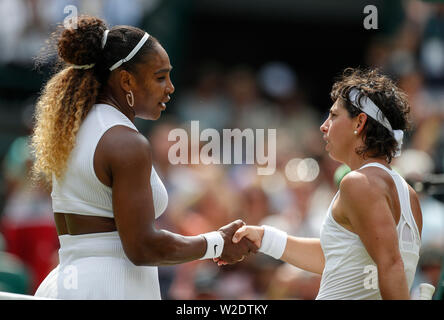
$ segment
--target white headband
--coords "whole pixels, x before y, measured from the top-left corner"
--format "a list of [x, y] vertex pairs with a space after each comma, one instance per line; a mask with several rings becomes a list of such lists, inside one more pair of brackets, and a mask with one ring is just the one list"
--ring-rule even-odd
[[357, 88], [352, 88], [349, 95], [350, 100], [353, 105], [381, 124], [389, 130], [393, 135], [398, 145], [396, 152], [394, 156], [397, 157], [401, 155], [401, 150], [403, 139], [403, 134], [404, 134], [402, 130], [393, 130], [391, 125], [387, 118], [386, 118], [382, 112], [371, 99], [363, 95], [359, 98], [360, 92]]
[[[123, 59], [122, 59], [117, 62], [112, 66], [108, 69], [111, 71], [119, 67], [124, 63], [132, 59], [139, 50], [148, 39], [150, 35], [149, 34], [145, 32], [144, 36], [143, 36], [139, 42], [128, 55], [128, 56]], [[71, 66], [75, 69], [89, 69], [93, 67], [94, 67], [95, 63], [91, 64], [83, 65], [73, 65]], [[110, 30], [106, 29], [108, 30], [105, 30], [102, 38], [102, 49], [105, 47], [107, 39], [108, 34]]]
[[149, 38], [149, 34], [145, 32], [144, 36], [143, 36], [139, 42], [134, 48], [128, 55], [128, 56], [123, 59], [120, 60], [110, 67], [109, 70], [112, 71], [117, 68], [121, 66], [124, 63], [132, 59], [135, 55], [140, 49], [143, 45], [148, 39]]
[[102, 38], [102, 50], [105, 47], [107, 39], [108, 34], [110, 30], [106, 29], [108, 30], [105, 30]]

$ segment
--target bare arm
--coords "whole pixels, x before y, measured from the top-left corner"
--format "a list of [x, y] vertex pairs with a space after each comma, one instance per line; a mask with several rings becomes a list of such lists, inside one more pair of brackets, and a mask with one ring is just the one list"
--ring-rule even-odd
[[395, 221], [381, 184], [377, 177], [367, 176], [359, 172], [355, 172], [346, 176], [342, 181], [340, 187], [340, 195], [338, 199], [338, 207], [342, 210], [344, 215], [350, 222], [353, 228], [354, 232], [358, 234], [367, 251], [377, 266], [378, 276], [378, 282], [381, 295], [383, 299], [409, 299], [409, 293], [407, 281], [405, 275], [403, 261], [400, 253]]
[[[324, 268], [325, 262], [324, 254], [320, 245], [320, 240], [316, 238], [307, 238], [287, 236], [287, 243], [283, 254], [280, 260], [284, 261], [304, 270], [315, 273], [322, 274]], [[245, 226], [238, 229], [232, 241], [236, 242], [245, 237], [252, 241], [255, 245], [259, 247], [261, 246], [264, 233], [263, 227], [257, 226]]]
[[307, 238], [288, 236], [287, 243], [284, 253], [281, 259], [282, 260], [291, 264], [297, 267], [313, 273], [322, 274], [324, 267], [325, 263], [325, 259], [320, 243], [320, 239], [316, 238]]
[[[182, 263], [198, 259], [205, 254], [207, 243], [202, 236], [185, 236], [160, 229], [156, 229], [154, 225], [155, 215], [150, 180], [152, 163], [149, 143], [140, 133], [125, 127], [115, 127], [110, 129], [108, 137], [112, 137], [112, 149], [107, 150], [107, 158], [112, 178], [112, 189], [114, 217], [124, 250], [128, 258], [136, 265], [166, 265]], [[235, 247], [231, 242], [231, 238], [235, 231], [242, 225], [242, 221], [237, 221], [219, 230], [225, 242], [223, 257], [231, 263], [247, 254], [249, 249], [254, 250], [254, 245], [247, 241]]]

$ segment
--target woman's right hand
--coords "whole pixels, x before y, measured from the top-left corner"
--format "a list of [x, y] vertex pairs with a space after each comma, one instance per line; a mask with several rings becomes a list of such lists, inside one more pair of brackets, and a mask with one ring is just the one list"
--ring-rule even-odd
[[237, 230], [233, 236], [232, 240], [234, 243], [238, 243], [243, 237], [245, 237], [251, 241], [260, 249], [264, 233], [264, 228], [260, 226], [254, 226], [246, 225], [241, 227]]

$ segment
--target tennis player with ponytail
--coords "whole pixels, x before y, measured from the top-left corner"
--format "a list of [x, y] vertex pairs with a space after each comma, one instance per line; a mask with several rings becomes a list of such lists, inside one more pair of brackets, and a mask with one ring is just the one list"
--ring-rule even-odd
[[[404, 129], [408, 128], [407, 116], [409, 108], [406, 96], [386, 77], [373, 70], [367, 71], [347, 69], [340, 80], [334, 84], [331, 94], [334, 103], [326, 120], [320, 128], [326, 143], [326, 149], [332, 158], [349, 166], [352, 171], [344, 177], [340, 184], [339, 190], [333, 199], [320, 232], [320, 239], [311, 239], [288, 236], [285, 232], [269, 226], [243, 226], [235, 234], [232, 240], [236, 243], [245, 237], [260, 247], [259, 251], [308, 271], [322, 275], [318, 299], [409, 299], [409, 291], [412, 285], [419, 257], [422, 214], [417, 195], [399, 174], [390, 168], [391, 159], [400, 154]], [[372, 269], [376, 272], [377, 286], [371, 285], [365, 281]], [[215, 259], [220, 264], [224, 264], [223, 259]]]
[[76, 29], [60, 29], [57, 47], [59, 57], [64, 63], [64, 67], [48, 81], [37, 104], [35, 130], [32, 136], [32, 145], [35, 157], [34, 177], [45, 179], [52, 187], [52, 202], [60, 242], [59, 265], [50, 273], [37, 290], [36, 296], [63, 299], [160, 299], [157, 266], [183, 263], [194, 260], [220, 257], [231, 264], [258, 249], [248, 239], [234, 245], [231, 240], [234, 233], [244, 223], [239, 220], [210, 233], [193, 236], [184, 236], [155, 228], [154, 222], [167, 208], [168, 195], [152, 164], [149, 141], [134, 126], [134, 118], [157, 120], [175, 90], [170, 78], [171, 66], [167, 53], [155, 38], [138, 28], [127, 26], [115, 26], [109, 30], [103, 21], [94, 17], [81, 16]]

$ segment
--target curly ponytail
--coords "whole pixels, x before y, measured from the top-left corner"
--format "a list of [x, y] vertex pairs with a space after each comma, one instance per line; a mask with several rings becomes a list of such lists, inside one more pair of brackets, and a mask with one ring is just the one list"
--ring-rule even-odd
[[[34, 180], [44, 179], [51, 186], [53, 173], [58, 179], [62, 177], [66, 169], [67, 161], [76, 141], [76, 135], [82, 122], [96, 101], [102, 84], [106, 83], [110, 75], [109, 67], [129, 54], [144, 35], [144, 31], [138, 28], [124, 25], [111, 28], [104, 48], [102, 48], [102, 41], [104, 33], [107, 28], [103, 20], [95, 17], [85, 16], [79, 16], [76, 29], [65, 29], [61, 26], [52, 34], [51, 39], [56, 40], [58, 56], [63, 68], [47, 82], [37, 103], [35, 115], [36, 125], [31, 140], [31, 145], [35, 158], [32, 174]], [[144, 63], [155, 50], [156, 39], [151, 35], [134, 57], [119, 68], [135, 73], [139, 64]], [[93, 65], [93, 68], [79, 69], [73, 65], [78, 66]]]
[[66, 63], [63, 69], [54, 75], [46, 84], [36, 105], [35, 118], [36, 123], [31, 139], [31, 146], [35, 159], [32, 172], [34, 180], [44, 179], [50, 186], [53, 173], [58, 178], [63, 176], [70, 153], [74, 147], [77, 133], [82, 122], [96, 101], [101, 85], [98, 79], [94, 68], [85, 70], [75, 68], [71, 65], [83, 65], [95, 63], [100, 60], [101, 52], [101, 42], [106, 26], [102, 20], [92, 17], [83, 16], [78, 19], [78, 29], [64, 29], [58, 41], [57, 50], [60, 58]]

